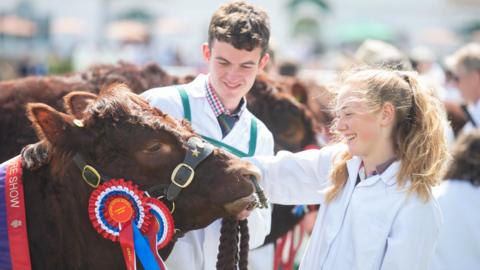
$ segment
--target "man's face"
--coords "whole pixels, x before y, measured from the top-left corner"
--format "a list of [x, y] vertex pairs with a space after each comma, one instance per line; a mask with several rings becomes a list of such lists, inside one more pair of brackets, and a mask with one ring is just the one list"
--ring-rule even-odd
[[480, 71], [477, 70], [469, 71], [462, 65], [460, 63], [456, 68], [455, 72], [457, 77], [457, 86], [460, 91], [462, 96], [466, 102], [471, 103], [475, 103], [480, 97]]
[[258, 47], [251, 51], [237, 49], [228, 43], [215, 40], [210, 49], [207, 44], [203, 44], [203, 55], [208, 64], [210, 76], [210, 82], [224, 105], [231, 110], [235, 108], [242, 97], [246, 95], [251, 88], [259, 71], [262, 70], [268, 61], [270, 55], [266, 54], [261, 58], [261, 48]]

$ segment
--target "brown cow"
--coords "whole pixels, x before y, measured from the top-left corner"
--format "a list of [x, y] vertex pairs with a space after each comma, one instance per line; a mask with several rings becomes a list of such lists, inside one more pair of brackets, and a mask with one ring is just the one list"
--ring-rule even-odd
[[313, 116], [309, 109], [298, 101], [290, 94], [288, 89], [289, 85], [276, 83], [264, 76], [258, 76], [255, 82], [247, 96], [247, 105], [250, 111], [256, 116], [261, 119], [273, 134], [275, 142], [275, 152], [282, 150], [297, 152], [302, 150], [309, 145], [317, 145], [315, 124]]
[[323, 85], [320, 85], [312, 81], [300, 80], [301, 79], [287, 77], [287, 78], [279, 78], [280, 83], [288, 86], [284, 88], [300, 102], [303, 104], [312, 112], [315, 119], [317, 134], [323, 136], [319, 144], [326, 144], [331, 139], [330, 128], [333, 120], [333, 116], [329, 108], [333, 100], [334, 94], [329, 88]]
[[139, 94], [151, 88], [162, 86], [184, 83], [180, 78], [170, 75], [155, 63], [150, 63], [143, 66], [139, 66], [129, 63], [120, 61], [117, 65], [105, 64], [95, 65], [83, 72], [78, 73], [82, 78], [96, 87], [93, 92], [97, 93], [100, 88], [106, 85], [117, 82], [126, 83], [133, 92]]
[[62, 77], [52, 76], [50, 77], [30, 77], [17, 80], [5, 81], [0, 83], [0, 145], [2, 145], [0, 153], [0, 162], [4, 161], [9, 158], [17, 154], [23, 146], [37, 141], [35, 134], [25, 114], [25, 107], [28, 102], [41, 102], [49, 105], [58, 110], [62, 109], [62, 97], [74, 90], [92, 89], [93, 85], [77, 76], [67, 77]]
[[[118, 244], [102, 238], [95, 230], [89, 220], [88, 207], [89, 196], [93, 189], [82, 180], [81, 172], [72, 158], [79, 154], [102, 174], [115, 178], [122, 178], [134, 181], [141, 190], [148, 190], [154, 186], [168, 186], [173, 169], [188, 155], [186, 141], [195, 135], [188, 124], [178, 122], [156, 109], [150, 107], [147, 102], [131, 92], [123, 85], [115, 85], [104, 89], [94, 102], [91, 94], [72, 93], [66, 97], [67, 110], [73, 114], [64, 114], [45, 104], [35, 103], [28, 105], [29, 116], [39, 137], [49, 148], [50, 163], [35, 171], [24, 170], [23, 175], [30, 255], [33, 269], [124, 269], [124, 261]], [[183, 232], [204, 227], [218, 218], [235, 216], [255, 202], [254, 187], [249, 179], [250, 175], [245, 163], [215, 148], [212, 154], [202, 161], [195, 170], [195, 177], [192, 183], [182, 190], [175, 200], [176, 209], [173, 213], [175, 227]], [[90, 103], [85, 111], [82, 107]]]

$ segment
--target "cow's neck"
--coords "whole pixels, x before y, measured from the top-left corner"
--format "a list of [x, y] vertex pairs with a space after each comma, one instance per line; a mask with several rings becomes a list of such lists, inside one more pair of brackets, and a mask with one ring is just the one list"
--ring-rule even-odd
[[50, 174], [49, 166], [34, 172], [24, 172], [25, 194], [28, 229], [32, 267], [36, 269], [114, 269], [124, 267], [122, 255], [118, 244], [105, 239], [93, 229], [88, 216], [88, 199], [92, 189], [83, 182], [77, 169], [73, 169], [68, 173], [61, 177]]

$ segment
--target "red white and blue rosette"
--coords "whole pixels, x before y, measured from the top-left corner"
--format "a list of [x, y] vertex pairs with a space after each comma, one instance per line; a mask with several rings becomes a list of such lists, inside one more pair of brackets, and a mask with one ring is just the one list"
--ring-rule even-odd
[[149, 198], [147, 202], [150, 208], [150, 212], [158, 223], [158, 228], [157, 226], [158, 231], [156, 234], [156, 246], [157, 250], [159, 250], [166, 246], [171, 240], [173, 236], [174, 232], [174, 223], [173, 218], [167, 206], [162, 202], [156, 199]]
[[119, 236], [123, 225], [131, 221], [133, 225], [143, 233], [148, 231], [151, 221], [150, 207], [151, 203], [147, 203], [148, 199], [144, 194], [144, 192], [139, 190], [137, 186], [130, 181], [126, 181], [123, 179], [113, 179], [104, 183], [94, 190], [91, 195], [89, 201], [89, 217], [94, 227], [102, 236], [115, 242], [119, 240]]

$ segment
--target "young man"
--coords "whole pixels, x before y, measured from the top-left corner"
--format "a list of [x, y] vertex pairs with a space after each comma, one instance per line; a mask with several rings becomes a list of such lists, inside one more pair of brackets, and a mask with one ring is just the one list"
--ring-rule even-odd
[[[209, 74], [200, 75], [189, 84], [177, 86], [151, 89], [141, 94], [154, 106], [178, 119], [188, 119], [196, 132], [212, 143], [229, 151], [238, 156], [273, 155], [273, 136], [263, 123], [252, 115], [246, 107], [245, 96], [252, 86], [258, 72], [264, 68], [269, 59], [267, 51], [270, 32], [267, 14], [259, 8], [244, 2], [234, 2], [221, 6], [213, 15], [209, 27], [208, 42], [202, 45], [203, 57], [208, 64]], [[220, 236], [221, 220], [217, 220], [206, 228], [190, 232], [178, 240], [166, 263], [169, 269], [202, 269], [209, 270], [216, 269], [216, 265]], [[248, 218], [250, 240], [249, 247], [254, 248], [262, 244], [270, 229], [270, 209], [255, 209]]]
[[470, 43], [461, 48], [457, 51], [448, 60], [453, 67], [457, 80], [457, 86], [464, 100], [467, 104], [466, 114], [468, 121], [461, 132], [471, 131], [474, 128], [480, 128], [480, 44], [474, 43]]

